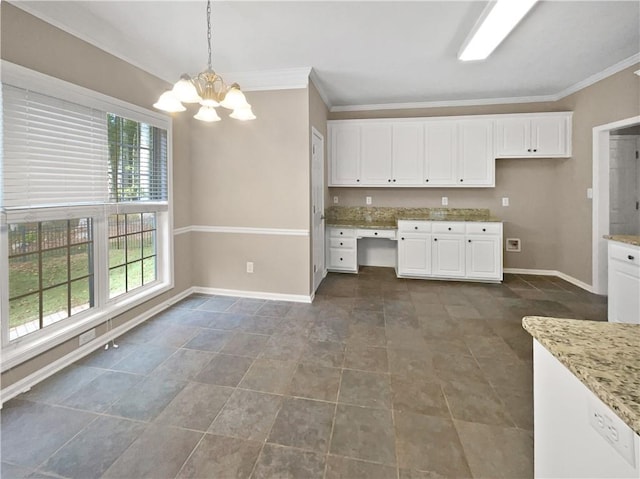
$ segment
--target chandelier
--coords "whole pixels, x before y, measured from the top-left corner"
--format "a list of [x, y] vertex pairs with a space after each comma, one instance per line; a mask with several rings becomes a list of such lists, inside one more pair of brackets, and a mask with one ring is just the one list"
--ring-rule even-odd
[[206, 70], [192, 77], [186, 74], [181, 75], [180, 79], [174, 85], [172, 89], [164, 92], [153, 106], [158, 109], [169, 112], [181, 112], [186, 110], [184, 103], [199, 103], [201, 106], [194, 118], [206, 122], [213, 122], [221, 120], [215, 108], [219, 106], [233, 110], [229, 117], [243, 121], [256, 119], [251, 108], [237, 82], [228, 87], [223, 80], [212, 68], [211, 29], [211, 0], [207, 0], [207, 30], [208, 52], [208, 66]]

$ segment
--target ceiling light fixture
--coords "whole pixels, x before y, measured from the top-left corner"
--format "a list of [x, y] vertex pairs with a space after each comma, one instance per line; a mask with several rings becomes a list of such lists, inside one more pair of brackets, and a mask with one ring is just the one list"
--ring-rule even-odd
[[207, 0], [207, 30], [208, 52], [208, 66], [206, 70], [193, 77], [183, 73], [172, 89], [164, 92], [153, 106], [158, 109], [169, 112], [181, 112], [186, 110], [184, 103], [199, 103], [201, 106], [194, 118], [205, 122], [213, 122], [221, 120], [215, 108], [219, 106], [233, 110], [229, 117], [243, 121], [256, 119], [240, 87], [237, 83], [227, 86], [223, 80], [212, 68], [211, 29], [211, 1]]
[[459, 53], [458, 59], [464, 61], [485, 60], [493, 51], [502, 42], [534, 5], [539, 0], [498, 0], [488, 5], [474, 27]]

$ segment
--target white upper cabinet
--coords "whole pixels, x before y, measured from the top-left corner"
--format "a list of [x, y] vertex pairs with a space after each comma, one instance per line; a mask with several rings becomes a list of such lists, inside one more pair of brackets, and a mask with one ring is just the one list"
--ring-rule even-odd
[[331, 139], [331, 147], [330, 151], [331, 155], [330, 167], [331, 173], [330, 180], [330, 184], [338, 186], [343, 185], [355, 185], [359, 183], [360, 179], [361, 132], [361, 125], [353, 124], [343, 124], [338, 128], [331, 128], [330, 141]]
[[424, 160], [424, 123], [420, 122], [404, 122], [393, 124], [393, 128], [392, 141], [393, 145], [392, 164], [392, 178], [390, 183], [401, 185], [415, 185], [417, 179], [423, 178]]
[[361, 126], [361, 156], [360, 173], [361, 171], [360, 183], [364, 185], [386, 185], [391, 183], [392, 177], [392, 125], [388, 122], [384, 123], [366, 123]]
[[463, 120], [458, 122], [458, 182], [459, 186], [495, 186], [495, 157], [493, 141], [494, 133], [494, 121], [486, 119]]
[[571, 112], [556, 113], [525, 114], [519, 115], [505, 115], [498, 118], [496, 122], [497, 133], [496, 158], [538, 158], [571, 157], [571, 126], [572, 116]]
[[457, 122], [452, 120], [445, 120], [443, 121], [430, 121], [425, 124], [425, 158], [424, 177], [423, 184], [426, 186], [449, 186], [457, 183], [456, 175], [457, 171], [458, 152], [457, 143]]

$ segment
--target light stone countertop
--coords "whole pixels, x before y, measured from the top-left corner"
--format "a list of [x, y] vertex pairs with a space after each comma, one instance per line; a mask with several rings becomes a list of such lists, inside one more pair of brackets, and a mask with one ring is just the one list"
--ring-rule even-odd
[[640, 246], [640, 236], [636, 235], [605, 235], [604, 238], [608, 240], [627, 244], [636, 246]]
[[582, 320], [531, 316], [523, 318], [522, 325], [530, 334], [567, 368], [588, 388], [623, 420], [636, 434], [640, 434], [640, 325]]

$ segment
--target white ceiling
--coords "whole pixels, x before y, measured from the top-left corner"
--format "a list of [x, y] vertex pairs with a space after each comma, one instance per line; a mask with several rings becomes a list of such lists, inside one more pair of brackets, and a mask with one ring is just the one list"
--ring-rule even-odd
[[[213, 67], [219, 72], [248, 72], [310, 66], [314, 69], [319, 87], [332, 107], [423, 102], [471, 103], [478, 100], [539, 97], [545, 99], [556, 97], [589, 78], [626, 61], [625, 65], [640, 58], [640, 1], [599, 1], [541, 1], [485, 62], [462, 63], [457, 60], [458, 51], [486, 5], [486, 1], [412, 1], [408, 2], [294, 1], [275, 2], [217, 1], [213, 2]], [[170, 82], [176, 81], [181, 72], [197, 73], [206, 66], [207, 53], [206, 44], [205, 0], [195, 1], [16, 1], [12, 3]]]

